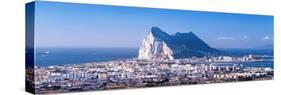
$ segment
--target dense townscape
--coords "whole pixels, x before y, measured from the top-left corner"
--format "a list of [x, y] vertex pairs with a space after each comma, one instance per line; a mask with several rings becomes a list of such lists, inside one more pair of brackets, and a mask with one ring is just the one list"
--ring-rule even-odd
[[[36, 93], [49, 93], [66, 92], [77, 91], [100, 90], [110, 89], [127, 88], [138, 88], [143, 87], [164, 86], [171, 85], [194, 84], [204, 84], [209, 83], [230, 82], [240, 81], [255, 80], [267, 80], [273, 78], [273, 68], [265, 67], [247, 67], [242, 64], [236, 64], [236, 62], [253, 62], [264, 61], [261, 56], [257, 56], [249, 55], [242, 57], [235, 57], [225, 56], [213, 57], [195, 58], [197, 57], [183, 59], [165, 60], [143, 60], [133, 59], [121, 60], [102, 62], [79, 64], [49, 66], [47, 67], [36, 67], [34, 74], [34, 81]], [[228, 66], [223, 66], [217, 65], [221, 63], [232, 63]], [[27, 75], [28, 79], [33, 77]], [[27, 70], [27, 74], [32, 71]]]

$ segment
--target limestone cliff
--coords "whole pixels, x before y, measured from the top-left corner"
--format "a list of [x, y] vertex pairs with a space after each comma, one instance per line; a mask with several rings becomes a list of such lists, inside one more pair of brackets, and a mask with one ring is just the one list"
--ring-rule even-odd
[[178, 58], [185, 58], [193, 56], [197, 56], [199, 57], [203, 56], [210, 55], [218, 54], [220, 52], [218, 50], [214, 49], [209, 46], [195, 35], [192, 32], [188, 33], [177, 33], [174, 35], [170, 35], [161, 30], [160, 28], [156, 27], [152, 27], [152, 28], [145, 37], [140, 47], [139, 52], [138, 59], [153, 60], [173, 59]]

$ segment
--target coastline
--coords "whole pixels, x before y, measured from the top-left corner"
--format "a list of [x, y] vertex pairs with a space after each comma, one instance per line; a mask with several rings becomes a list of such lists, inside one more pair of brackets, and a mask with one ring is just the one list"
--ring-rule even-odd
[[59, 66], [53, 66], [45, 68], [36, 68], [35, 79], [35, 87], [37, 87], [36, 91], [39, 93], [53, 93], [53, 91], [60, 92], [85, 91], [91, 91], [113, 89], [130, 88], [157, 87], [161, 86], [182, 85], [204, 84], [217, 83], [222, 83], [243, 81], [260, 80], [270, 80], [274, 78], [273, 76], [274, 70], [270, 68], [250, 67], [239, 66], [234, 64], [230, 66], [219, 66], [215, 64], [208, 64], [210, 63], [200, 64], [194, 63], [190, 60], [185, 59], [171, 60], [145, 60], [131, 59], [122, 60], [102, 62], [97, 62], [81, 64], [74, 64]]

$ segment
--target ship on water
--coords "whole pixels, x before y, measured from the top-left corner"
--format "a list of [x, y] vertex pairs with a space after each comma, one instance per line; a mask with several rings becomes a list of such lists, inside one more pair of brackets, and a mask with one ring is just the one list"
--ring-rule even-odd
[[42, 52], [38, 53], [43, 56], [45, 56], [49, 54], [51, 52], [47, 51]]

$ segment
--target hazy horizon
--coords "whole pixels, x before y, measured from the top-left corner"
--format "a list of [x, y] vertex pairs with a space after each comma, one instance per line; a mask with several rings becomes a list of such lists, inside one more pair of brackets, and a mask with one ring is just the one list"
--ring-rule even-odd
[[156, 26], [171, 35], [177, 32], [182, 32], [187, 33], [191, 31], [209, 45], [214, 48], [269, 48], [273, 48], [273, 16], [258, 15], [238, 14], [206, 12], [182, 10], [173, 10], [163, 9], [147, 8], [125, 7], [117, 6], [95, 5], [84, 4], [48, 2], [36, 1], [35, 20], [35, 47], [42, 48], [48, 47], [69, 48], [139, 48], [147, 32], [150, 31], [151, 27]]

